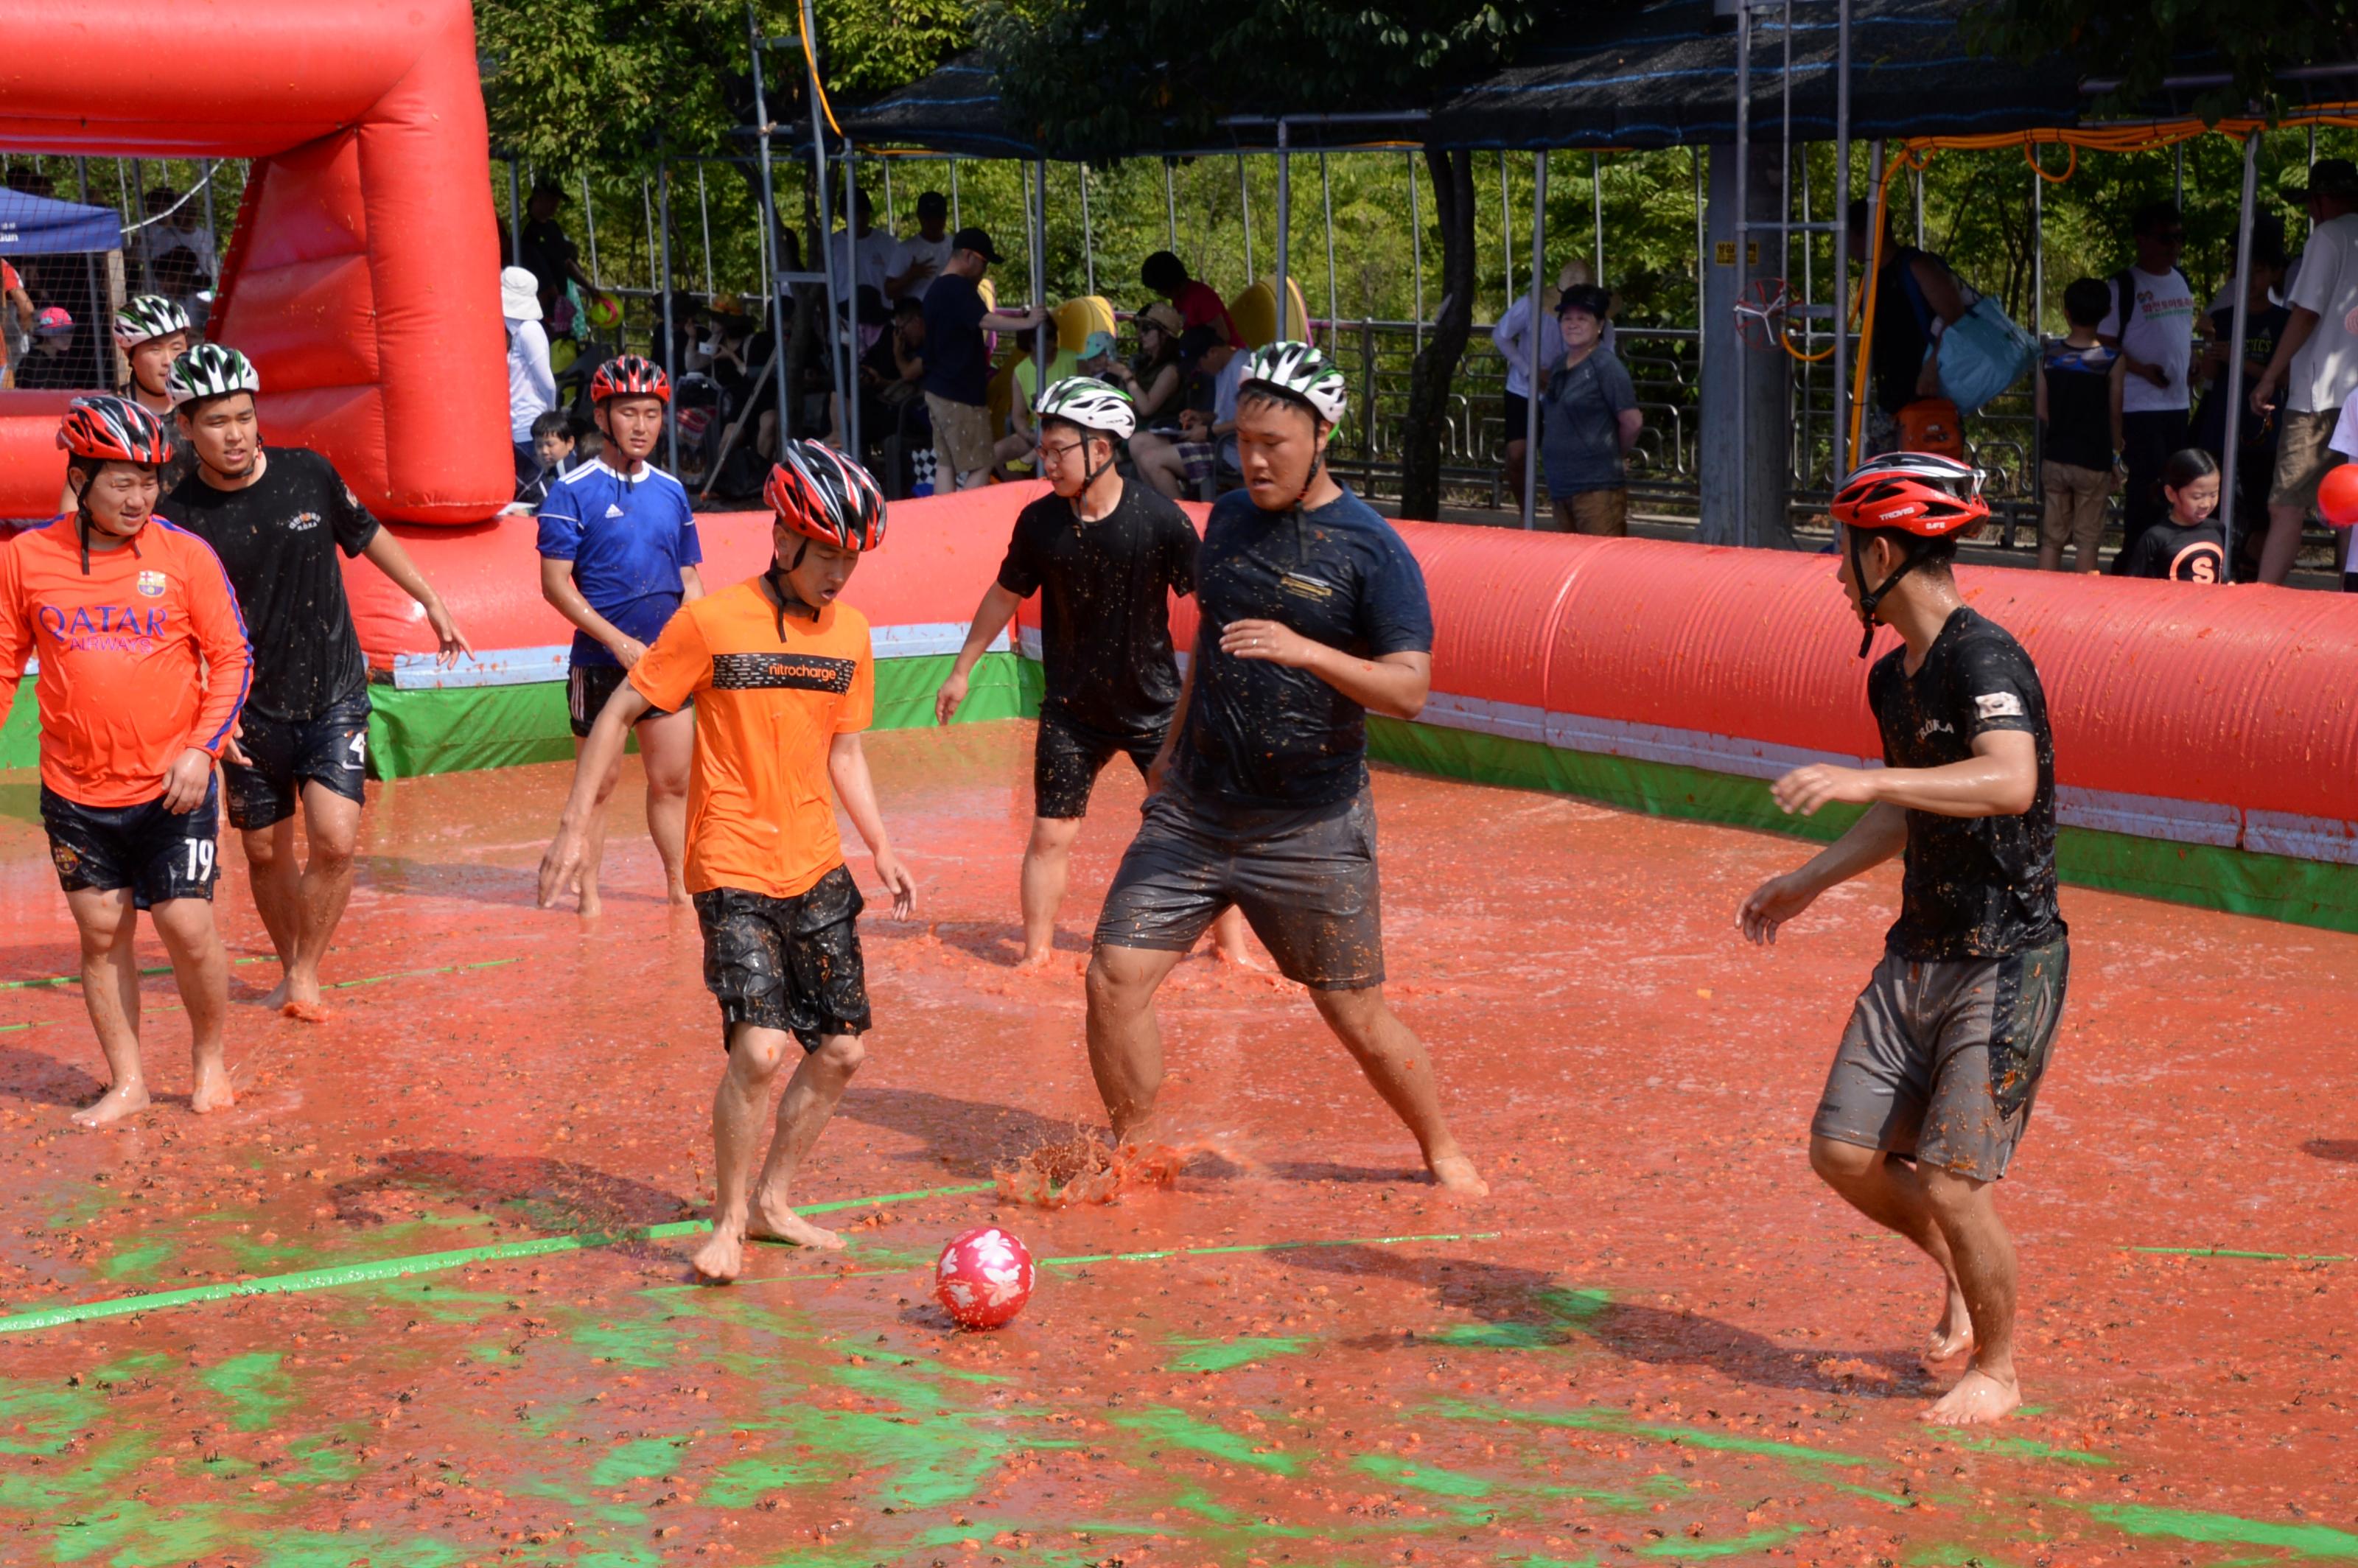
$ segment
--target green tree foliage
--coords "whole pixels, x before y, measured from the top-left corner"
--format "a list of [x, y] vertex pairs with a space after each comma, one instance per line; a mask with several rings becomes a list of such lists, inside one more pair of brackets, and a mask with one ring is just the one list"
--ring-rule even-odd
[[2277, 77], [2286, 68], [2358, 59], [2358, 6], [2350, 0], [1978, 0], [1965, 17], [1964, 34], [1974, 46], [2029, 64], [2059, 55], [2091, 62], [2093, 73], [2120, 81], [2104, 108], [2135, 108], [2158, 99], [2165, 78], [2189, 68], [2172, 64], [2192, 59], [2204, 62], [2190, 73], [2228, 76], [2228, 83], [2202, 89], [2193, 109], [2210, 120], [2249, 113], [2253, 105], [2273, 118], [2286, 107]]

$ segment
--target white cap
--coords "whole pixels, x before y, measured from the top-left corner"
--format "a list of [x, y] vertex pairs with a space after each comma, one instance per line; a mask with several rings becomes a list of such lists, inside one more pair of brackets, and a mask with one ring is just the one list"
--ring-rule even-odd
[[503, 315], [509, 319], [524, 320], [537, 320], [543, 319], [543, 311], [538, 297], [539, 284], [535, 274], [523, 267], [512, 266], [502, 269], [501, 279]]

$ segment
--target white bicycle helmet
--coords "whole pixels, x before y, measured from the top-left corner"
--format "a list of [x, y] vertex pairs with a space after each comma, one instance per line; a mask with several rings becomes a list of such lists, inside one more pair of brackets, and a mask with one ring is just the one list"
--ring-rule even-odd
[[258, 395], [261, 384], [256, 368], [241, 351], [218, 344], [203, 342], [177, 357], [167, 377], [167, 390], [176, 410], [194, 401], [243, 392]]
[[1277, 341], [1254, 350], [1248, 362], [1238, 390], [1258, 385], [1308, 406], [1329, 426], [1339, 424], [1348, 406], [1347, 378], [1315, 347], [1302, 341]]
[[190, 319], [179, 304], [159, 295], [140, 295], [126, 299], [115, 317], [113, 333], [117, 346], [126, 351], [144, 342], [192, 329]]
[[1075, 376], [1054, 382], [1042, 393], [1036, 412], [1041, 420], [1055, 419], [1089, 430], [1103, 432], [1120, 441], [1134, 434], [1136, 420], [1134, 406], [1127, 394], [1097, 377]]

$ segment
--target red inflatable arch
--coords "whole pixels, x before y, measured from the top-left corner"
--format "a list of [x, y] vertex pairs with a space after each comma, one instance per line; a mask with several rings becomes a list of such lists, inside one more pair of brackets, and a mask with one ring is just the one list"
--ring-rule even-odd
[[[223, 7], [152, 0], [49, 0], [14, 9], [0, 59], [0, 148], [20, 152], [254, 158], [209, 332], [254, 357], [263, 374], [265, 437], [325, 452], [379, 516], [413, 523], [463, 524], [491, 517], [513, 492], [495, 220], [487, 175], [487, 139], [471, 10], [465, 0], [246, 0]], [[63, 473], [53, 438], [61, 395], [0, 394], [0, 516], [48, 515]]]

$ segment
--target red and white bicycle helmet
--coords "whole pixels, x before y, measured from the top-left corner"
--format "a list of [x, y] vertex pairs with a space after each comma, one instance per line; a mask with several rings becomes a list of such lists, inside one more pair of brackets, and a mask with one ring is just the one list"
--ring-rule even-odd
[[865, 552], [880, 548], [885, 534], [885, 501], [878, 482], [863, 467], [825, 444], [810, 439], [785, 442], [780, 462], [773, 466], [764, 488], [764, 500], [782, 523], [797, 534], [835, 546]]
[[1873, 641], [1876, 608], [1907, 573], [1926, 557], [1920, 547], [1911, 547], [1907, 558], [1879, 585], [1868, 588], [1861, 530], [1896, 530], [1924, 540], [1963, 538], [1977, 531], [1989, 514], [1981, 493], [1984, 472], [1943, 455], [1900, 451], [1872, 459], [1855, 470], [1835, 494], [1830, 510], [1835, 522], [1843, 526], [1844, 547], [1860, 596], [1859, 611], [1864, 627], [1858, 657], [1866, 657]]
[[589, 391], [593, 405], [603, 403], [615, 396], [634, 395], [653, 395], [668, 404], [671, 391], [669, 381], [662, 368], [642, 355], [625, 353], [603, 362], [591, 376]]
[[58, 445], [74, 457], [97, 462], [120, 461], [143, 465], [159, 465], [170, 461], [174, 449], [173, 439], [161, 419], [137, 402], [109, 395], [95, 395], [73, 399], [63, 418], [58, 436]]

